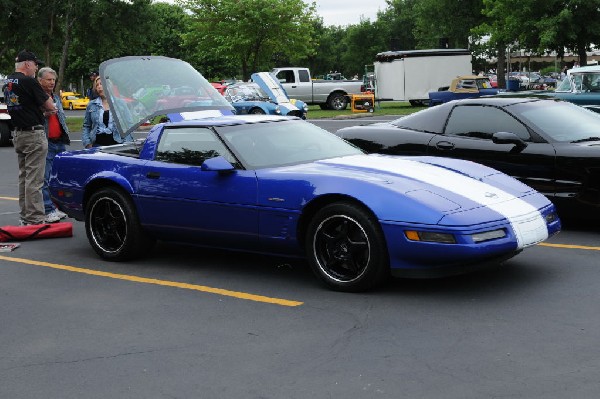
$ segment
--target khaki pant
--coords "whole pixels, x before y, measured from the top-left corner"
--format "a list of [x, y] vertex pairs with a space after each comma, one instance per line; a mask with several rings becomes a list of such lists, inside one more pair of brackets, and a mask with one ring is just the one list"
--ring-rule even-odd
[[44, 184], [44, 177], [46, 157], [48, 146], [47, 139], [44, 130], [24, 131], [15, 131], [13, 133], [13, 144], [18, 157], [19, 173], [19, 195], [20, 217], [23, 222], [30, 224], [39, 224], [44, 223], [45, 217], [44, 205], [42, 193], [42, 188]]

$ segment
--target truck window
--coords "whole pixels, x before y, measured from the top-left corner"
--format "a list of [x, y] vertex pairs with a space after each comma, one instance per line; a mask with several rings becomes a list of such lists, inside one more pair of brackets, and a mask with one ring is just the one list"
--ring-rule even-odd
[[308, 70], [299, 70], [298, 73], [300, 82], [310, 82], [310, 76]]
[[283, 71], [279, 71], [276, 75], [276, 78], [282, 83], [295, 83], [294, 73], [293, 70], [281, 70]]

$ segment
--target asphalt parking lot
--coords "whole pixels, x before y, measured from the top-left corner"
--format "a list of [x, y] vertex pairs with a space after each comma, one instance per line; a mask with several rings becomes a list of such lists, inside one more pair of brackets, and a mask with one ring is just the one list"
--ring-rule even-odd
[[[480, 273], [437, 280], [394, 280], [378, 291], [358, 294], [336, 293], [323, 288], [301, 261], [161, 244], [144, 260], [116, 264], [100, 260], [88, 245], [82, 223], [73, 220], [74, 237], [23, 242], [15, 251], [0, 253], [0, 397], [5, 398], [369, 398], [592, 398], [600, 391], [600, 321], [596, 312], [600, 301], [600, 229], [592, 224], [568, 224], [564, 230], [546, 243], [528, 249], [500, 267]], [[10, 146], [0, 148], [0, 227], [18, 222], [16, 155]], [[330, 130], [365, 120], [315, 122]], [[73, 149], [81, 147], [74, 133]]]

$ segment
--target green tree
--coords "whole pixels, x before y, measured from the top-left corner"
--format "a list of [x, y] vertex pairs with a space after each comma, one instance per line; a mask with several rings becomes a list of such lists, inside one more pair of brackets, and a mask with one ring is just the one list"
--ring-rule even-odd
[[382, 29], [384, 29], [384, 39], [388, 41], [388, 46], [384, 51], [412, 50], [417, 48], [417, 41], [414, 34], [416, 27], [416, 14], [415, 7], [419, 0], [387, 0], [388, 4], [388, 8], [384, 12], [379, 14], [377, 23], [382, 25]]
[[377, 22], [372, 22], [368, 20], [362, 20], [359, 24], [349, 25], [346, 29], [344, 33], [345, 52], [342, 54], [341, 59], [343, 64], [342, 69], [348, 78], [355, 74], [362, 76], [365, 66], [373, 64], [377, 53], [389, 50], [388, 45], [388, 39], [386, 35], [387, 30], [385, 25]]
[[253, 72], [270, 67], [274, 55], [289, 59], [297, 59], [308, 56], [314, 51], [313, 30], [313, 23], [316, 18], [314, 5], [307, 5], [301, 0], [181, 0], [178, 4], [192, 12], [192, 22], [190, 31], [184, 34], [184, 42], [196, 59], [204, 62], [209, 61], [238, 66], [245, 81]]

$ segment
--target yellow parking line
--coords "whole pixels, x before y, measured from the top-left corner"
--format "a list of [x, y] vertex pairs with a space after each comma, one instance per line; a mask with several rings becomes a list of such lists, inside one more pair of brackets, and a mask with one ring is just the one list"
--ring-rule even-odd
[[561, 244], [543, 243], [537, 244], [541, 246], [560, 248], [573, 249], [594, 250], [600, 250], [600, 247], [586, 246], [575, 245], [565, 244]]
[[104, 277], [141, 283], [180, 288], [198, 291], [253, 301], [293, 307], [303, 305], [303, 302], [294, 301], [257, 295], [241, 292], [233, 291], [205, 286], [141, 277], [129, 275], [118, 274], [57, 264], [26, 259], [10, 257], [0, 255], [1, 260], [51, 268], [56, 269]]
[[18, 198], [12, 197], [8, 197], [0, 196], [0, 199], [9, 200], [13, 200], [18, 201]]

